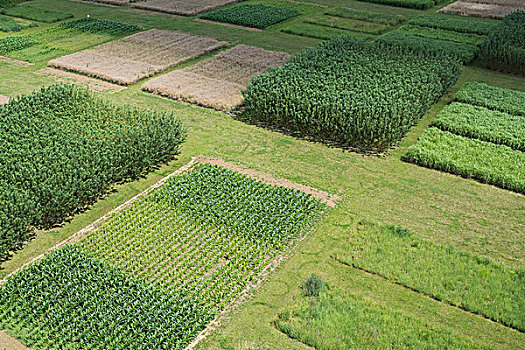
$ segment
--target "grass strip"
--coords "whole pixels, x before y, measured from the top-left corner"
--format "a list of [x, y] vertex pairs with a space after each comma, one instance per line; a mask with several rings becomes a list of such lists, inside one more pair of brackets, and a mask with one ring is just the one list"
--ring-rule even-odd
[[17, 32], [21, 30], [26, 28], [35, 27], [36, 25], [32, 23], [26, 22], [27, 23], [20, 22], [12, 18], [3, 16], [0, 16], [0, 31], [5, 32]]
[[504, 112], [509, 114], [525, 116], [525, 92], [518, 91], [496, 87], [477, 82], [469, 82], [454, 96], [457, 101], [483, 107], [494, 110]]
[[389, 15], [378, 13], [359, 11], [343, 7], [342, 8], [328, 9], [325, 13], [326, 15], [344, 18], [365, 21], [387, 25], [394, 25], [399, 24], [405, 21], [405, 18], [399, 15]]
[[52, 23], [67, 19], [74, 17], [72, 14], [60, 11], [54, 10], [43, 9], [30, 6], [17, 6], [10, 8], [2, 9], [1, 12], [3, 14], [15, 17], [38, 21], [48, 23]]
[[384, 33], [389, 30], [389, 26], [375, 23], [338, 17], [322, 16], [315, 16], [304, 21], [307, 23], [327, 27], [359, 32], [378, 35]]
[[421, 138], [412, 146], [408, 149], [407, 153], [403, 156], [403, 160], [427, 167], [473, 179], [505, 189], [525, 194], [525, 153], [503, 145], [499, 145], [489, 142], [472, 139], [460, 136], [432, 127], [427, 129]]
[[455, 134], [478, 139], [508, 146], [517, 150], [525, 151], [525, 117], [513, 115], [463, 103], [453, 102], [442, 110], [434, 120], [433, 125], [443, 130], [449, 131]]
[[451, 329], [440, 326], [431, 325], [426, 321], [390, 308], [350, 295], [338, 290], [334, 291], [324, 289], [317, 298], [307, 297], [298, 297], [293, 304], [279, 314], [274, 323], [276, 328], [290, 337], [319, 350], [374, 349], [483, 349], [487, 347], [467, 338], [461, 337], [453, 333]]
[[281, 32], [301, 36], [309, 37], [319, 39], [328, 40], [334, 37], [341, 35], [349, 35], [348, 31], [340, 29], [321, 26], [313, 24], [305, 23], [298, 23], [285, 28], [281, 29]]

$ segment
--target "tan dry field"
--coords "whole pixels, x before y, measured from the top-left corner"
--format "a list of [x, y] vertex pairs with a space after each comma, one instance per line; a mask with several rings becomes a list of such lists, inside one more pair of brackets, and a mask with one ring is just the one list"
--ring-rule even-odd
[[6, 96], [2, 95], [0, 95], [0, 105], [7, 104], [5, 103], [9, 102], [10, 98]]
[[96, 79], [66, 71], [61, 70], [50, 67], [45, 67], [38, 70], [34, 74], [39, 74], [52, 76], [57, 82], [61, 82], [81, 85], [86, 86], [92, 91], [101, 92], [107, 92], [112, 93], [121, 91], [127, 88], [126, 87], [108, 82]]
[[525, 0], [459, 0], [439, 10], [438, 12], [450, 14], [456, 14], [466, 16], [480, 17], [485, 18], [502, 19], [507, 15], [512, 12], [519, 9], [525, 9]]
[[107, 43], [91, 49], [64, 56], [49, 62], [50, 66], [99, 78], [122, 85], [130, 85], [161, 72], [189, 59], [203, 55], [226, 46], [231, 43], [219, 41], [214, 38], [189, 34], [175, 31], [151, 29], [145, 32], [135, 34], [114, 42]]
[[221, 110], [230, 110], [242, 103], [243, 99], [241, 90], [245, 88], [248, 81], [253, 77], [272, 67], [281, 65], [289, 59], [290, 55], [286, 53], [271, 51], [241, 44], [198, 63], [180, 70], [176, 70], [146, 82], [143, 86], [143, 90], [175, 99]]
[[139, 2], [132, 5], [134, 7], [149, 10], [174, 14], [188, 16], [192, 16], [218, 8], [227, 5], [242, 1], [244, 0], [148, 0], [143, 2]]
[[3, 330], [0, 330], [0, 349], [15, 350], [31, 350], [31, 348], [27, 347], [15, 338], [8, 334]]

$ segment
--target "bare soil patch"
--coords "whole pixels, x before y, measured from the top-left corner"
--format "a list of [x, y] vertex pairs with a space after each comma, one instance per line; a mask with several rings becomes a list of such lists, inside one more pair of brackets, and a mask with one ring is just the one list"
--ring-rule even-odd
[[6, 63], [13, 64], [21, 66], [31, 66], [35, 64], [33, 63], [32, 63], [15, 59], [3, 56], [0, 56], [0, 62], [4, 62]]
[[77, 74], [70, 72], [57, 69], [50, 67], [45, 67], [35, 72], [37, 74], [42, 74], [49, 75], [54, 77], [56, 81], [61, 82], [77, 84], [87, 86], [90, 90], [100, 92], [110, 92], [112, 93], [121, 91], [127, 88], [126, 87], [92, 78], [82, 75]]
[[31, 348], [27, 347], [15, 338], [8, 334], [3, 330], [0, 330], [0, 349], [17, 350], [31, 350]]
[[4, 95], [0, 95], [0, 105], [1, 105], [5, 104], [9, 102], [10, 98]]
[[502, 19], [510, 13], [519, 9], [525, 9], [525, 1], [521, 0], [459, 0], [437, 11], [443, 13], [486, 18]]
[[289, 59], [290, 55], [286, 53], [272, 51], [240, 44], [217, 55], [181, 70], [177, 70], [151, 80], [143, 85], [144, 90], [150, 92], [196, 104], [221, 110], [231, 110], [243, 102], [241, 90], [245, 88], [247, 82], [253, 77], [272, 67], [281, 65]]
[[262, 29], [247, 27], [234, 24], [230, 23], [219, 22], [198, 18], [197, 17], [194, 21], [211, 24], [234, 28], [239, 29], [256, 32], [260, 32], [264, 31]]
[[99, 78], [122, 85], [130, 85], [142, 79], [152, 76], [189, 59], [197, 57], [229, 45], [229, 43], [220, 41], [210, 37], [201, 36], [175, 31], [151, 29], [145, 32], [135, 34], [114, 42], [107, 43], [92, 49], [75, 53], [50, 61], [49, 65], [55, 67]]
[[186, 16], [192, 16], [218, 8], [226, 5], [236, 3], [244, 0], [147, 0], [149, 1], [139, 2], [132, 5], [134, 7], [149, 10], [169, 13]]

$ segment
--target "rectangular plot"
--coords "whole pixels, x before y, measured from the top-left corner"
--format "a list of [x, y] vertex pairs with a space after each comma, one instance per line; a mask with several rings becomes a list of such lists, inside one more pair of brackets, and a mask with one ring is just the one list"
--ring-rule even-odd
[[143, 89], [147, 91], [217, 109], [231, 109], [240, 104], [243, 99], [241, 91], [250, 79], [271, 67], [281, 65], [289, 59], [290, 55], [286, 53], [271, 51], [245, 45], [238, 45], [211, 58], [181, 70], [174, 71], [154, 79], [144, 84]]
[[439, 12], [450, 14], [457, 14], [465, 16], [469, 16], [487, 18], [502, 19], [507, 15], [519, 9], [525, 9], [525, 4], [519, 0], [502, 0], [496, 1], [490, 0], [475, 0], [463, 1], [459, 0], [445, 7], [438, 11]]
[[111, 42], [92, 49], [79, 52], [50, 61], [49, 65], [104, 79], [123, 85], [129, 85], [167, 69], [179, 63], [223, 47], [229, 44], [209, 37], [199, 36], [173, 31], [152, 29], [146, 32], [138, 33], [115, 42]]
[[208, 11], [230, 4], [242, 1], [244, 0], [180, 0], [182, 1], [174, 0], [148, 0], [150, 1], [139, 2], [131, 6], [138, 8], [155, 11], [188, 16], [193, 16]]

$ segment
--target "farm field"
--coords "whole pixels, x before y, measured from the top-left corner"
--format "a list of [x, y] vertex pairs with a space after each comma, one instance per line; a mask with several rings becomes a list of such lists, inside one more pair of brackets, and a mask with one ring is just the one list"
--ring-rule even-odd
[[143, 90], [172, 98], [190, 102], [203, 106], [215, 108], [221, 110], [230, 110], [241, 104], [243, 100], [241, 90], [245, 89], [247, 81], [271, 67], [280, 66], [290, 58], [289, 53], [275, 52], [241, 44], [200, 62], [180, 70], [176, 70], [151, 80], [143, 85]]
[[[437, 13], [453, 1], [429, 4], [425, 9], [351, 0], [248, 0], [217, 8], [223, 11], [243, 5], [261, 5], [294, 9], [300, 14], [256, 31], [198, 20], [216, 9], [186, 16], [136, 8], [133, 2], [110, 6], [89, 1], [35, 0], [22, 3], [41, 17], [47, 10], [68, 13], [74, 17], [50, 23], [2, 15], [17, 22], [38, 24], [15, 32], [0, 32], [0, 48], [0, 95], [12, 101], [0, 107], [0, 126], [4, 128], [0, 156], [10, 168], [2, 173], [0, 205], [0, 247], [5, 253], [0, 265], [0, 347], [27, 349], [65, 348], [268, 349], [358, 349], [379, 348], [522, 349], [525, 345], [523, 298], [525, 211], [523, 192], [523, 130], [525, 79], [519, 72], [505, 73], [501, 67], [520, 67], [519, 63], [488, 66], [482, 54], [486, 47], [515, 63], [520, 56], [507, 55], [521, 45], [498, 20]], [[123, 39], [153, 31], [167, 31], [208, 38], [228, 45], [174, 64], [162, 71], [125, 85], [49, 66], [53, 59], [118, 44]], [[233, 109], [145, 92], [145, 86], [179, 74], [187, 79], [170, 85], [183, 92], [193, 89], [205, 70], [218, 79], [206, 84], [227, 99], [246, 98]], [[245, 53], [270, 53], [286, 63], [267, 72], [268, 61], [246, 63]], [[44, 51], [58, 42], [41, 38], [54, 30], [70, 32], [59, 50]], [[133, 49], [127, 59], [149, 56], [154, 51]], [[405, 160], [414, 153], [428, 161], [425, 167]], [[236, 84], [229, 93], [221, 83], [231, 80]], [[96, 90], [55, 84], [63, 81]], [[249, 115], [269, 116], [265, 123]], [[295, 27], [303, 36], [284, 32]], [[337, 31], [349, 36], [332, 40]], [[356, 138], [350, 131], [368, 130]], [[61, 26], [71, 21], [76, 28]]]
[[192, 16], [230, 4], [238, 2], [243, 0], [182, 0], [178, 1], [168, 0], [148, 0], [131, 5], [136, 8], [167, 13], [188, 16]]
[[440, 12], [450, 14], [457, 14], [465, 16], [471, 16], [487, 18], [503, 19], [507, 15], [519, 9], [525, 9], [525, 4], [519, 0], [458, 0], [440, 10]]

